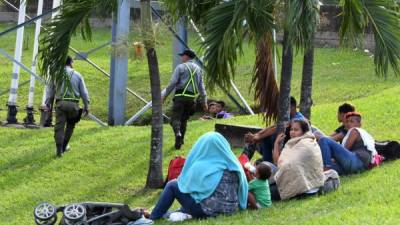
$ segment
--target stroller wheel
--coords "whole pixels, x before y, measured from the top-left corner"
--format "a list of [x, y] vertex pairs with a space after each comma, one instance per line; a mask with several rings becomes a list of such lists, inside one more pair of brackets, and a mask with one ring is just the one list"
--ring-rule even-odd
[[84, 206], [80, 204], [72, 204], [65, 207], [63, 212], [65, 219], [69, 222], [73, 222], [73, 224], [77, 224], [75, 223], [78, 222], [85, 220], [86, 214], [86, 210]]
[[35, 207], [34, 211], [35, 223], [39, 225], [51, 225], [56, 223], [57, 219], [57, 212], [56, 207], [49, 203], [44, 202], [46, 203], [42, 203]]

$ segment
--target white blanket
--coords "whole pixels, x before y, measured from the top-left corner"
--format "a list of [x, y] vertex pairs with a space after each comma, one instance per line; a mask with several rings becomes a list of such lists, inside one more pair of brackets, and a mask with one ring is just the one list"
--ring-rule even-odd
[[300, 137], [290, 139], [286, 144], [278, 160], [278, 170], [274, 177], [282, 200], [288, 199], [300, 194], [302, 194], [312, 189], [321, 187], [324, 183], [323, 165], [321, 151], [318, 144], [315, 140], [315, 136], [310, 132], [309, 132]]

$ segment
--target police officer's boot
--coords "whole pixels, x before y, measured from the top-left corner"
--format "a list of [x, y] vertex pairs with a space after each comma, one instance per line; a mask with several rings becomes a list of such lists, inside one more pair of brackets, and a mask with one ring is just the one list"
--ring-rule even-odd
[[58, 157], [62, 157], [63, 153], [63, 145], [58, 145], [57, 143], [56, 148], [56, 156]]
[[181, 133], [179, 127], [178, 129], [174, 128], [175, 138], [175, 149], [179, 150], [180, 149], [182, 144], [183, 144], [183, 137]]
[[68, 145], [68, 141], [65, 140], [63, 144], [63, 153], [69, 150], [70, 148], [69, 143]]
[[186, 127], [182, 127], [181, 129], [182, 141], [182, 146], [184, 143], [184, 139], [186, 131]]

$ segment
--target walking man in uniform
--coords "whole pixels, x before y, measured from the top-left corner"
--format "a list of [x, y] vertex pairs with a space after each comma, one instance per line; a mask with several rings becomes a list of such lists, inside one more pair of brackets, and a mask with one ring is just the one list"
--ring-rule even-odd
[[164, 101], [171, 92], [175, 90], [173, 101], [171, 123], [175, 136], [175, 149], [180, 149], [182, 144], [184, 143], [184, 139], [188, 119], [195, 113], [195, 100], [198, 95], [200, 95], [203, 109], [206, 113], [208, 110], [206, 93], [202, 77], [202, 70], [193, 60], [196, 56], [195, 52], [189, 49], [188, 49], [179, 54], [183, 62], [175, 68], [169, 84], [161, 94]]
[[[56, 107], [56, 123], [54, 129], [55, 133], [54, 136], [56, 144], [56, 151], [57, 157], [61, 157], [67, 149], [68, 143], [72, 135], [76, 123], [80, 120], [82, 112], [87, 115], [89, 111], [89, 96], [82, 76], [78, 72], [73, 69], [73, 62], [72, 58], [68, 56], [66, 62], [65, 73], [66, 79], [58, 85], [54, 84], [50, 86], [49, 85], [46, 104], [49, 109], [50, 107], [52, 95], [55, 97]], [[80, 109], [79, 104], [80, 97], [82, 98], [84, 106], [83, 110]]]

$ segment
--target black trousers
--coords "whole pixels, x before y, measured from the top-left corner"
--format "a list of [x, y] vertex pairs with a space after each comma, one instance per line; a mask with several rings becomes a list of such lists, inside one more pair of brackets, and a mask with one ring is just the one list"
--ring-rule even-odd
[[56, 123], [54, 127], [55, 134], [54, 135], [55, 140], [57, 149], [63, 149], [68, 143], [73, 133], [74, 127], [75, 129], [76, 119], [79, 115], [79, 111], [80, 109], [78, 103], [74, 102], [66, 101], [59, 101], [56, 105]]
[[191, 97], [180, 96], [178, 97], [174, 97], [173, 102], [171, 121], [171, 125], [174, 131], [175, 135], [176, 135], [180, 132], [182, 136], [184, 136], [186, 132], [187, 122], [191, 116], [195, 113], [195, 99]]

